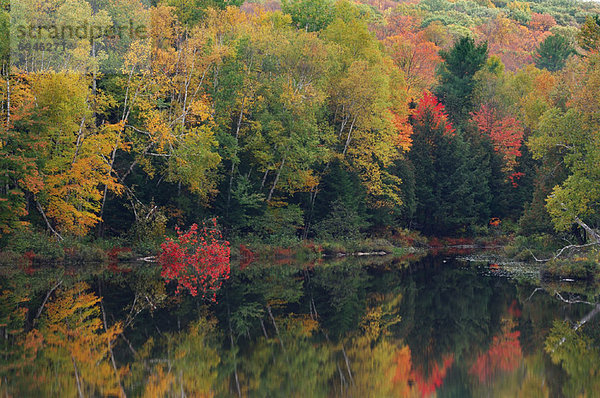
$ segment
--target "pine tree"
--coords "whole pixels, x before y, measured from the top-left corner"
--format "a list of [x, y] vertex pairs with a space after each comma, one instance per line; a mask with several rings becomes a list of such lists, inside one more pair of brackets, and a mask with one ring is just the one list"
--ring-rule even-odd
[[463, 37], [448, 51], [441, 51], [440, 54], [444, 61], [440, 66], [438, 72], [440, 83], [436, 90], [436, 94], [440, 100], [445, 106], [454, 123], [461, 126], [467, 119], [469, 114], [472, 110], [472, 95], [475, 84], [474, 76], [485, 64], [488, 54], [487, 43], [483, 43], [476, 45], [473, 39], [469, 37]]
[[565, 65], [567, 59], [570, 55], [576, 53], [566, 37], [561, 35], [554, 35], [546, 38], [539, 46], [536, 50], [535, 59], [535, 66], [540, 69], [545, 69], [549, 71], [557, 71], [562, 69]]
[[469, 160], [469, 147], [460, 134], [456, 134], [448, 120], [443, 107], [432, 95], [426, 94], [420, 103], [413, 120], [413, 141], [409, 157], [415, 169], [416, 221], [417, 227], [427, 234], [452, 234], [474, 222], [477, 217], [473, 184], [477, 179], [471, 170], [472, 164]]

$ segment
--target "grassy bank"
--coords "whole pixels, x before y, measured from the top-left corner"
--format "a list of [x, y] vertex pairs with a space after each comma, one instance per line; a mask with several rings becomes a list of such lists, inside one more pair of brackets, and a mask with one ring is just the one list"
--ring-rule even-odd
[[[110, 262], [127, 261], [156, 255], [165, 236], [142, 240], [127, 238], [100, 239], [67, 237], [59, 242], [54, 235], [44, 232], [23, 231], [13, 234], [0, 251], [0, 264], [4, 265], [19, 264], [25, 266], [37, 264], [48, 264], [56, 262], [71, 264], [98, 262]], [[393, 255], [400, 256], [418, 249], [428, 248], [428, 240], [415, 231], [402, 230], [383, 238], [370, 238], [350, 240], [310, 240], [292, 239], [267, 241], [251, 237], [233, 238], [230, 244], [232, 261], [242, 264], [256, 260], [280, 262], [298, 261], [302, 262], [331, 257], [371, 255]]]

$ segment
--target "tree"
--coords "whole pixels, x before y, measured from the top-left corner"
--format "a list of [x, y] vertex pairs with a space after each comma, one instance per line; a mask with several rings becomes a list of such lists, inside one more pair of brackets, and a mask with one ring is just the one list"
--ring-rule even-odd
[[456, 133], [449, 120], [444, 108], [431, 93], [425, 93], [418, 106], [413, 117], [413, 143], [408, 156], [414, 166], [416, 183], [415, 192], [417, 205], [415, 215], [415, 220], [418, 227], [426, 233], [447, 234], [455, 233], [458, 229], [475, 221], [474, 200], [473, 193], [469, 186], [470, 182], [468, 157], [469, 148], [460, 135]]
[[460, 124], [466, 121], [466, 119], [473, 106], [472, 99], [472, 95], [475, 84], [474, 76], [485, 64], [488, 55], [487, 44], [483, 43], [476, 45], [473, 39], [468, 37], [463, 37], [455, 43], [451, 50], [439, 52], [444, 61], [440, 66], [438, 71], [440, 84], [435, 91], [441, 101], [446, 107], [449, 114], [454, 122]]
[[560, 70], [564, 67], [567, 59], [570, 55], [575, 53], [574, 49], [570, 44], [569, 39], [561, 35], [554, 35], [546, 38], [539, 46], [536, 50], [535, 65], [540, 69], [546, 69], [552, 72]]
[[323, 30], [333, 21], [334, 15], [334, 2], [331, 0], [283, 0], [281, 5], [283, 11], [287, 14], [291, 15], [293, 23], [300, 29], [310, 32], [314, 32]]
[[501, 153], [505, 163], [505, 171], [510, 172], [514, 169], [517, 159], [521, 154], [520, 149], [522, 144], [523, 134], [523, 128], [520, 122], [511, 116], [501, 117], [496, 109], [485, 104], [483, 104], [477, 112], [472, 113], [473, 121], [477, 126], [480, 133], [486, 135], [492, 140], [495, 151]]
[[245, 2], [242, 0], [158, 0], [159, 4], [167, 5], [173, 7], [178, 18], [182, 23], [192, 28], [202, 21], [206, 16], [208, 8], [223, 9], [229, 6], [239, 6]]
[[5, 143], [0, 149], [6, 156], [2, 158], [8, 172], [3, 175], [6, 200], [0, 204], [0, 213], [2, 208], [9, 205], [13, 212], [3, 223], [5, 229], [18, 224], [17, 220], [26, 215], [24, 208], [26, 196], [42, 214], [48, 227], [60, 237], [59, 232], [83, 236], [100, 220], [99, 214], [103, 187], [117, 194], [121, 193], [122, 187], [106, 163], [114, 144], [120, 146], [116, 133], [120, 127], [108, 123], [97, 126], [93, 111], [101, 112], [105, 99], [101, 94], [93, 95], [88, 78], [67, 73], [51, 73], [35, 75], [16, 75], [13, 79], [11, 108], [15, 106], [15, 112], [9, 109], [0, 132]]
[[595, 15], [593, 16], [588, 16], [585, 21], [582, 27], [578, 36], [579, 41], [579, 45], [584, 49], [588, 51], [598, 50], [600, 47], [600, 15]]
[[401, 16], [393, 19], [393, 23], [397, 24], [391, 35], [385, 38], [383, 42], [389, 54], [397, 66], [404, 74], [407, 85], [407, 89], [412, 96], [417, 96], [424, 90], [428, 90], [432, 88], [436, 82], [435, 69], [442, 59], [439, 55], [440, 47], [428, 38], [428, 30], [420, 30], [420, 23], [421, 21], [413, 17], [405, 16]]
[[588, 58], [580, 64], [572, 66], [565, 76], [564, 89], [561, 96], [568, 98], [571, 106], [565, 109], [563, 100], [545, 112], [540, 119], [537, 131], [530, 137], [528, 144], [532, 151], [534, 158], [540, 158], [557, 151], [562, 158], [568, 172], [567, 180], [555, 186], [547, 199], [547, 208], [557, 231], [567, 230], [575, 223], [586, 231], [589, 241], [600, 243], [600, 235], [588, 223], [597, 223], [598, 209], [600, 202], [600, 171], [597, 166], [600, 162], [600, 138], [597, 133], [599, 127], [596, 115], [600, 108], [600, 104], [595, 93], [600, 89], [600, 69], [597, 55]]
[[336, 74], [332, 75], [329, 83], [331, 123], [335, 126], [337, 136], [334, 151], [356, 171], [367, 191], [371, 207], [391, 207], [401, 204], [401, 181], [387, 170], [393, 163], [410, 145], [409, 136], [410, 128], [407, 122], [408, 108], [405, 79], [395, 69], [391, 60], [382, 53], [376, 40], [367, 28], [367, 24], [351, 6], [341, 1], [338, 5], [338, 16], [323, 33], [327, 40], [341, 47], [340, 67]]

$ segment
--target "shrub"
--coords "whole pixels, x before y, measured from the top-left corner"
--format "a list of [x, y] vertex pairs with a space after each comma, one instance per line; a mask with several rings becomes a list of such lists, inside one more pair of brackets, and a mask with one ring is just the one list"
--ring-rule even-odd
[[188, 290], [193, 297], [201, 293], [203, 298], [209, 296], [214, 302], [216, 298], [216, 293], [220, 288], [223, 281], [229, 278], [230, 270], [230, 249], [229, 242], [222, 240], [221, 232], [217, 228], [216, 219], [213, 219], [213, 224], [210, 228], [204, 224], [200, 230], [197, 224], [193, 224], [189, 230], [184, 233], [176, 227], [177, 239], [168, 238], [161, 246], [161, 250], [158, 256], [158, 261], [162, 268], [161, 276], [168, 282], [176, 280], [178, 294], [183, 289]]

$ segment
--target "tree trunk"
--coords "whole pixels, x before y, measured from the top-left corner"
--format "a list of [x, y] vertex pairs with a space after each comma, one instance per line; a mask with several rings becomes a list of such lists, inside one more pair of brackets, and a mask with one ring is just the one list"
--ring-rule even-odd
[[287, 154], [283, 156], [283, 158], [280, 166], [277, 173], [273, 184], [268, 196], [267, 201], [270, 201], [271, 199], [279, 179], [281, 173], [285, 163]]
[[[234, 156], [237, 156], [237, 152], [239, 140], [239, 134], [245, 106], [246, 97], [244, 97], [242, 101], [241, 108], [238, 119], [235, 136], [235, 149]], [[231, 199], [231, 195], [233, 182], [235, 167], [235, 163], [232, 158], [232, 162], [230, 172], [229, 187], [228, 192], [226, 210], [228, 214], [229, 208]]]
[[63, 241], [63, 238], [52, 226], [46, 216], [46, 215], [38, 201], [35, 198], [35, 202], [39, 212], [40, 212], [49, 230], [56, 236], [59, 241]]
[[271, 308], [269, 304], [267, 304], [267, 310], [275, 329], [278, 339], [283, 350], [285, 353], [285, 348], [282, 341], [278, 328], [273, 315], [272, 312]]
[[589, 240], [590, 239], [593, 243], [597, 243], [600, 244], [600, 235], [594, 230], [580, 219], [577, 217], [575, 217], [575, 222], [586, 231]]

